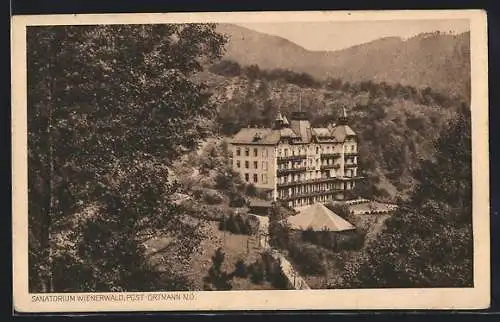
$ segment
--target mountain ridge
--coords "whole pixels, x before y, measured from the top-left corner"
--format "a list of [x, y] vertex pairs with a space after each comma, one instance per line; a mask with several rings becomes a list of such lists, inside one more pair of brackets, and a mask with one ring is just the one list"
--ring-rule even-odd
[[227, 50], [224, 59], [232, 60], [243, 66], [256, 65], [264, 69], [273, 69], [278, 68], [307, 73], [318, 79], [337, 78], [350, 82], [372, 81], [415, 86], [421, 88], [430, 87], [452, 97], [461, 97], [469, 101], [470, 95], [470, 32], [455, 34], [447, 34], [439, 32], [421, 34], [405, 39], [395, 36], [384, 37], [365, 43], [334, 51], [311, 51], [285, 38], [256, 31], [236, 25], [228, 24], [218, 24], [217, 31], [229, 36]]

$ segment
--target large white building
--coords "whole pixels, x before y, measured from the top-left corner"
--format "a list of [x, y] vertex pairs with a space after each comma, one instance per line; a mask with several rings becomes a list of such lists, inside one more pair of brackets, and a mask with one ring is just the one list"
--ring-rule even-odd
[[276, 117], [273, 128], [243, 128], [234, 136], [231, 142], [233, 170], [241, 174], [244, 181], [254, 184], [258, 188], [267, 190], [270, 198], [274, 201], [278, 200], [285, 201], [289, 206], [294, 207], [325, 202], [332, 199], [345, 199], [347, 190], [352, 190], [358, 180], [357, 153], [357, 136], [349, 126], [345, 111], [337, 124], [333, 124], [323, 128], [313, 128], [304, 112], [292, 112], [290, 123], [280, 112]]

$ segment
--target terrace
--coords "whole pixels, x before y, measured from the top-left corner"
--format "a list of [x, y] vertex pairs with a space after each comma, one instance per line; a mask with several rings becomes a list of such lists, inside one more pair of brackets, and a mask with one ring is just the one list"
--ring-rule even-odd
[[322, 183], [336, 181], [339, 179], [335, 177], [324, 177], [326, 178], [321, 178], [305, 180], [298, 180], [282, 183], [278, 183], [277, 186], [280, 187], [289, 187], [298, 185], [311, 184], [318, 183]]
[[281, 200], [285, 201], [289, 201], [301, 198], [305, 198], [318, 196], [334, 194], [345, 191], [342, 189], [327, 189], [325, 190], [319, 190], [307, 192], [296, 194], [294, 194], [280, 198]]

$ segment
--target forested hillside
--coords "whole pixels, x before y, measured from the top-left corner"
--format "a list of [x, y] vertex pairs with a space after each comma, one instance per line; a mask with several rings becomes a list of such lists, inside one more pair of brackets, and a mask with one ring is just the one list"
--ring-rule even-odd
[[29, 222], [29, 287], [31, 292], [100, 291], [132, 291], [188, 288], [179, 271], [173, 271], [167, 262], [168, 271], [159, 272], [151, 264], [143, 243], [151, 237], [166, 234], [172, 242], [164, 259], [176, 263], [186, 261], [200, 240], [198, 229], [171, 200], [177, 186], [168, 180], [168, 165], [186, 151], [196, 148], [197, 142], [208, 134], [203, 121], [212, 119], [214, 109], [200, 87], [190, 80], [189, 76], [202, 70], [201, 62], [209, 62], [222, 56], [225, 39], [214, 31], [214, 25], [194, 24], [169, 25], [125, 25], [29, 27], [27, 35], [28, 102]]
[[218, 101], [218, 121], [221, 134], [229, 135], [246, 126], [270, 126], [278, 108], [287, 115], [298, 109], [309, 112], [313, 125], [319, 126], [336, 121], [342, 106], [348, 111], [351, 126], [359, 135], [359, 159], [361, 172], [368, 177], [367, 184], [357, 191], [366, 197], [396, 201], [401, 207], [384, 224], [379, 235], [358, 252], [341, 251], [335, 254], [341, 278], [331, 283], [328, 287], [337, 288], [417, 287], [472, 287], [472, 275], [471, 173], [470, 108], [465, 102], [442, 95], [432, 89], [372, 82], [348, 83], [335, 78], [321, 81], [305, 73], [297, 73], [282, 69], [263, 70], [255, 66], [242, 67], [235, 62], [223, 61], [212, 66], [209, 72], [197, 75], [197, 81], [204, 80], [214, 94], [212, 98]]
[[421, 34], [409, 39], [402, 39], [398, 37], [391, 37], [381, 38], [367, 43], [336, 51], [310, 51], [298, 45], [283, 38], [259, 32], [231, 24], [219, 24], [216, 29], [229, 37], [225, 58], [237, 62], [242, 65], [256, 65], [266, 69], [285, 68], [297, 72], [306, 72], [319, 79], [334, 77], [350, 82], [372, 81], [408, 85], [418, 87], [429, 87], [451, 96], [460, 96], [468, 100], [470, 82], [470, 32], [455, 35], [438, 32]]
[[464, 107], [456, 119], [442, 129], [439, 137], [434, 143], [436, 150], [434, 161], [423, 161], [414, 173], [419, 182], [407, 202], [390, 218], [386, 221], [384, 229], [378, 238], [368, 245], [365, 250], [356, 256], [345, 257], [343, 265], [343, 279], [330, 287], [360, 287], [364, 288], [381, 287], [473, 287], [473, 247], [472, 208], [471, 133], [470, 110]]
[[[452, 284], [469, 285], [471, 268], [470, 187], [470, 118], [468, 105], [431, 87], [415, 87], [375, 82], [378, 78], [372, 75], [364, 82], [347, 82], [347, 78], [318, 78], [307, 73], [280, 69], [263, 69], [257, 65], [243, 66], [234, 61], [220, 60], [225, 51], [226, 39], [218, 33], [214, 24], [59, 26], [31, 27], [27, 30], [28, 101], [27, 106], [28, 132], [29, 292], [81, 292], [193, 290], [189, 275], [218, 277], [221, 260], [214, 260], [215, 274], [199, 260], [214, 243], [218, 228], [205, 230], [208, 220], [223, 217], [222, 231], [238, 231], [226, 227], [225, 216], [246, 204], [246, 197], [260, 197], [254, 186], [243, 184], [227, 165], [228, 152], [224, 144], [206, 144], [208, 138], [220, 135], [229, 136], [245, 126], [270, 126], [278, 109], [288, 115], [299, 108], [309, 113], [314, 126], [335, 122], [342, 107], [347, 109], [352, 127], [359, 135], [360, 169], [368, 179], [358, 192], [367, 197], [399, 201], [402, 208], [383, 234], [351, 268], [346, 264], [345, 286], [388, 285], [385, 263], [395, 263], [392, 273], [410, 284], [416, 281], [423, 285]], [[196, 252], [201, 253], [195, 268], [188, 274], [178, 266], [190, 266]], [[160, 249], [150, 249], [158, 240], [167, 241]], [[459, 83], [468, 79], [449, 72]], [[422, 251], [426, 261], [422, 266], [418, 253]], [[188, 199], [187, 204], [180, 204], [177, 196]], [[151, 261], [160, 252], [161, 263]], [[405, 276], [407, 261], [413, 270]], [[357, 272], [374, 271], [361, 277]]]
[[454, 115], [461, 102], [451, 99], [428, 88], [418, 89], [414, 87], [371, 82], [351, 83], [335, 79], [320, 81], [305, 73], [295, 73], [284, 69], [262, 70], [256, 66], [243, 67], [234, 62], [224, 60], [210, 67], [210, 71], [195, 75], [198, 81], [205, 81], [213, 94], [212, 99], [218, 102], [218, 121], [222, 135], [231, 135], [244, 126], [270, 126], [279, 107], [286, 115], [299, 108], [308, 112], [314, 125], [319, 126], [335, 121], [342, 106], [346, 107], [354, 130], [358, 133], [360, 142], [360, 160], [362, 172], [368, 176], [369, 190], [364, 192], [382, 199], [393, 200], [399, 197], [406, 198], [408, 192], [413, 188], [415, 181], [411, 173], [421, 160], [432, 158], [435, 152], [431, 141], [437, 138], [439, 131]]

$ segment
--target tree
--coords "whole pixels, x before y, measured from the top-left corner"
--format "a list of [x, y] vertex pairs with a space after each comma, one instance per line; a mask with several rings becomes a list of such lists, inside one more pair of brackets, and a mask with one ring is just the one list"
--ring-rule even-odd
[[221, 75], [226, 76], [234, 77], [235, 76], [239, 76], [241, 73], [241, 66], [236, 62], [230, 60], [226, 60], [224, 59], [219, 62], [214, 64], [209, 68], [210, 72]]
[[269, 234], [270, 238], [269, 242], [271, 246], [276, 247], [282, 249], [287, 249], [290, 239], [290, 226], [286, 219], [280, 206], [275, 204], [271, 208], [269, 216]]
[[235, 269], [233, 275], [239, 277], [243, 278], [247, 277], [248, 273], [247, 267], [244, 260], [243, 259], [239, 259], [236, 263], [235, 265]]
[[[193, 83], [188, 77], [193, 73], [201, 70], [204, 63], [218, 58], [222, 55], [225, 39], [216, 33], [214, 25], [196, 24], [165, 24], [155, 25], [50, 26], [27, 28], [28, 101], [28, 128], [30, 264], [30, 291], [57, 291], [53, 282], [62, 277], [54, 267], [55, 261], [63, 258], [72, 260], [66, 265], [80, 265], [79, 253], [63, 247], [57, 252], [59, 236], [69, 229], [81, 230], [79, 240], [86, 234], [91, 234], [89, 223], [95, 221], [110, 231], [110, 235], [103, 239], [89, 239], [86, 245], [75, 244], [74, 249], [82, 246], [95, 257], [95, 262], [81, 268], [88, 272], [86, 280], [81, 280], [81, 288], [106, 291], [111, 287], [100, 282], [111, 270], [127, 268], [121, 265], [114, 267], [104, 264], [107, 258], [128, 260], [135, 258], [145, 261], [145, 253], [141, 246], [146, 229], [154, 228], [153, 222], [162, 229], [181, 225], [166, 197], [173, 187], [167, 183], [165, 165], [187, 149], [193, 149], [199, 140], [210, 133], [214, 109], [203, 86]], [[98, 203], [98, 211], [75, 227], [74, 217], [93, 203]], [[114, 287], [127, 290], [132, 279], [139, 280], [136, 275], [118, 274], [114, 280]], [[99, 252], [106, 240], [110, 252]], [[131, 244], [123, 249], [119, 244], [121, 240]], [[110, 220], [96, 219], [110, 215]], [[125, 256], [114, 256], [124, 252]]]
[[251, 279], [252, 283], [256, 284], [260, 284], [264, 281], [266, 272], [265, 269], [265, 265], [263, 261], [259, 258], [258, 260], [251, 265], [251, 270], [250, 268], [251, 274]]
[[254, 80], [258, 78], [261, 74], [261, 71], [258, 65], [251, 65], [244, 68], [244, 72], [246, 75], [250, 80]]
[[348, 220], [350, 215], [350, 208], [348, 204], [342, 203], [332, 203], [327, 205], [329, 209], [333, 211], [334, 213], [338, 215], [344, 219]]
[[231, 276], [227, 273], [222, 270], [222, 265], [225, 259], [225, 255], [220, 246], [216, 251], [212, 257], [212, 265], [208, 271], [208, 275], [204, 278], [206, 290], [228, 290], [232, 289], [231, 280]]
[[347, 286], [356, 287], [464, 287], [471, 286], [473, 282], [472, 201], [471, 142], [470, 111], [467, 107], [462, 106], [454, 122], [444, 129], [435, 144], [437, 152], [433, 161], [424, 161], [415, 173], [419, 183], [412, 197], [390, 218], [386, 221], [386, 229], [380, 234], [379, 238], [371, 243], [366, 252], [355, 265], [350, 265], [344, 275]]

